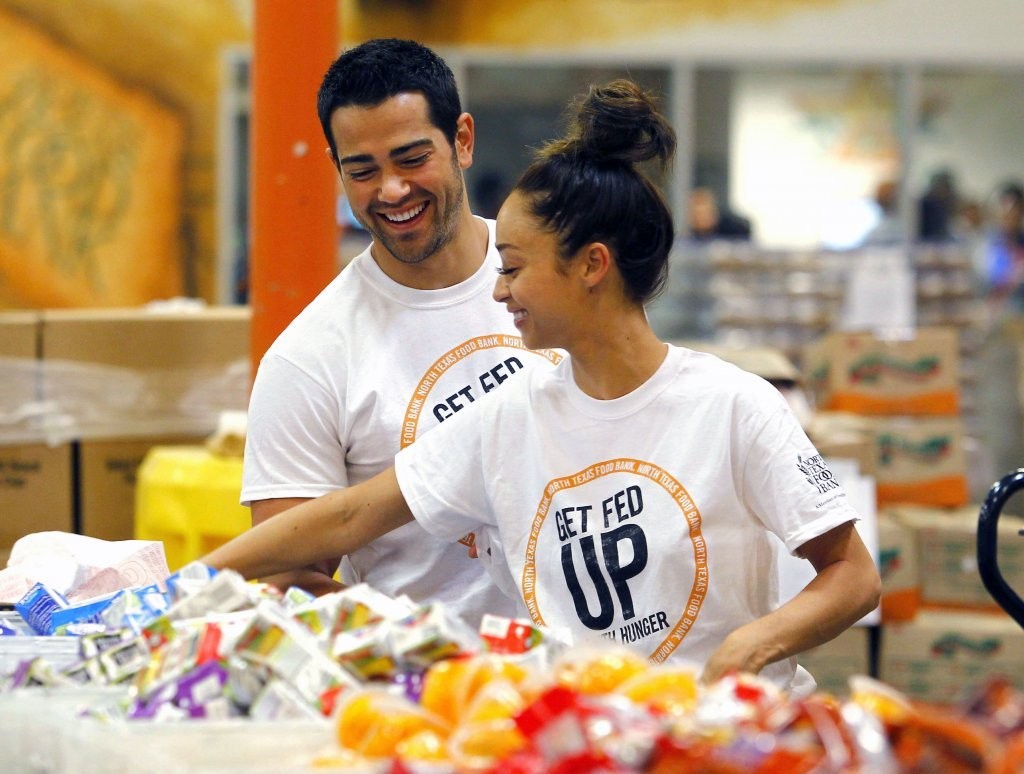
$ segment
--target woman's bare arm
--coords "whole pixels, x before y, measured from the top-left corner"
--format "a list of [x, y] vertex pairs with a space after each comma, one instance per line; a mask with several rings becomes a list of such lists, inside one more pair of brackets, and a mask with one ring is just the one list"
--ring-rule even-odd
[[703, 675], [705, 680], [713, 680], [731, 671], [758, 672], [765, 666], [831, 640], [876, 607], [880, 598], [881, 582], [874, 562], [851, 521], [839, 526], [801, 546], [798, 553], [811, 562], [818, 575], [791, 600], [774, 611], [732, 632], [706, 663]]
[[[290, 570], [289, 572], [260, 577], [261, 581], [275, 586], [283, 591], [292, 586], [298, 587], [318, 596], [343, 589], [344, 585], [334, 580], [333, 576], [341, 561], [340, 557], [333, 557], [324, 561], [302, 568]], [[253, 527], [279, 514], [313, 498], [277, 498], [253, 501], [250, 506]]]
[[249, 579], [290, 571], [355, 551], [377, 538], [414, 519], [399, 487], [393, 467], [366, 481], [366, 482], [329, 493], [286, 510], [263, 522], [206, 555], [199, 560], [217, 569], [231, 568]]

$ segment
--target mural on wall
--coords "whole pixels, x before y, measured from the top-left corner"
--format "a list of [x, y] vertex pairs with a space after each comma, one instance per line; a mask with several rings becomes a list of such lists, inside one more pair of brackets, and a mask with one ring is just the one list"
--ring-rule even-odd
[[127, 89], [90, 64], [68, 52], [38, 30], [10, 15], [0, 14], [0, 120], [0, 306], [10, 308], [85, 306], [130, 306], [182, 293], [181, 180], [184, 128], [178, 116], [143, 93]]
[[[220, 265], [218, 229], [225, 227], [217, 212], [225, 51], [251, 45], [255, 0], [0, 0], [3, 60], [0, 64], [0, 175], [8, 174], [0, 185], [0, 308], [51, 305], [105, 306], [180, 292], [217, 303]], [[958, 0], [562, 0], [373, 0], [340, 0], [339, 47], [377, 36], [411, 37], [442, 49], [515, 49], [528, 58], [533, 51], [582, 52], [650, 61], [651, 57], [685, 58], [717, 64], [748, 61], [897, 61], [904, 59], [1020, 62], [1019, 30], [1024, 8], [1018, 0], [976, 0], [965, 18]], [[832, 158], [868, 157], [871, 164], [892, 166], [892, 147], [866, 102], [840, 137], [820, 123], [817, 141], [834, 142]], [[809, 105], [807, 115], [829, 122], [836, 117], [835, 104]], [[42, 119], [24, 95], [35, 88], [48, 117]], [[947, 25], [954, 17], [964, 32], [950, 39]], [[114, 288], [135, 288], [130, 296], [111, 296]], [[16, 159], [8, 154], [12, 142], [24, 148]], [[86, 155], [85, 148], [104, 154], [100, 161]], [[63, 230], [55, 234], [49, 222], [60, 221]], [[48, 174], [52, 192], [43, 191]]]
[[886, 75], [874, 71], [854, 72], [846, 83], [840, 83], [840, 90], [823, 93], [814, 91], [793, 93], [791, 100], [807, 130], [815, 137], [824, 152], [839, 161], [853, 163], [864, 162], [888, 164], [894, 170], [899, 162], [899, 151], [894, 122], [896, 110], [894, 87]]
[[872, 70], [827, 73], [776, 68], [768, 71], [748, 70], [737, 72], [731, 97], [734, 123], [730, 141], [731, 187], [739, 210], [757, 214], [759, 244], [773, 249], [811, 248], [822, 245], [843, 250], [860, 241], [877, 218], [869, 200], [879, 182], [894, 178], [899, 163], [894, 90], [892, 80]]
[[546, 0], [490, 0], [486, 2], [433, 2], [392, 0], [388, 2], [360, 4], [368, 11], [350, 16], [358, 38], [391, 35], [467, 45], [482, 44], [523, 47], [546, 47], [560, 49], [641, 39], [676, 28], [680, 29], [707, 22], [726, 23], [738, 20], [764, 22], [779, 19], [795, 12], [834, 7], [850, 0], [646, 0], [560, 0], [557, 4]]

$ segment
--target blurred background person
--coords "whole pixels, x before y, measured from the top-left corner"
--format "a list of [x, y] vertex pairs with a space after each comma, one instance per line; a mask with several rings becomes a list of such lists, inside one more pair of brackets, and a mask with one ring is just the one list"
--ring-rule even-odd
[[1017, 314], [1024, 312], [1024, 187], [1019, 181], [1007, 181], [1000, 186], [996, 193], [994, 218], [985, 238], [983, 260], [985, 284], [988, 296], [1008, 311]]
[[689, 225], [690, 237], [697, 241], [710, 241], [718, 239], [731, 240], [750, 240], [752, 236], [752, 226], [750, 220], [727, 209], [720, 206], [716, 195], [709, 187], [696, 187], [691, 193], [689, 201]]
[[957, 210], [958, 197], [955, 177], [949, 169], [942, 169], [932, 175], [928, 187], [919, 201], [919, 213], [918, 236], [921, 241], [932, 242], [943, 242], [952, 239], [952, 223]]
[[893, 246], [902, 244], [905, 238], [904, 224], [899, 215], [899, 187], [896, 181], [887, 179], [880, 182], [876, 187], [874, 195], [874, 200], [878, 208], [879, 218], [877, 222], [865, 235], [863, 243], [866, 246]]

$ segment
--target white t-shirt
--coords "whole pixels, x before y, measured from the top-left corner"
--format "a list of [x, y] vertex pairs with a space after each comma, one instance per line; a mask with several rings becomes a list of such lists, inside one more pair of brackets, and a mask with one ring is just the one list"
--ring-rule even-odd
[[[533, 364], [558, 360], [558, 355], [525, 350], [505, 307], [491, 298], [500, 258], [494, 247], [494, 222], [488, 220], [489, 244], [484, 263], [474, 275], [456, 286], [438, 290], [416, 290], [388, 279], [366, 250], [353, 260], [294, 320], [263, 356], [250, 399], [241, 502], [271, 498], [316, 497], [341, 487], [358, 484], [392, 465], [397, 451]], [[489, 579], [481, 562], [470, 557], [462, 535], [437, 539], [413, 522], [346, 558], [340, 571], [347, 583], [365, 582], [390, 595], [406, 594], [416, 601], [441, 600], [476, 627], [483, 612], [523, 615], [521, 603], [502, 594]]]
[[[678, 660], [702, 664], [730, 631], [778, 607], [777, 571], [770, 531], [779, 536], [791, 553], [810, 539], [858, 517], [777, 390], [762, 379], [710, 355], [670, 346], [664, 363], [646, 383], [620, 399], [601, 401], [586, 396], [574, 383], [569, 358], [555, 369], [536, 369], [478, 405], [469, 422], [458, 417], [395, 458], [399, 484], [419, 523], [438, 536], [456, 536], [482, 525], [499, 533], [508, 568], [535, 623], [570, 627], [580, 641], [598, 635], [639, 648], [653, 661]], [[805, 690], [806, 673], [791, 659], [768, 666], [762, 674], [788, 690]]]

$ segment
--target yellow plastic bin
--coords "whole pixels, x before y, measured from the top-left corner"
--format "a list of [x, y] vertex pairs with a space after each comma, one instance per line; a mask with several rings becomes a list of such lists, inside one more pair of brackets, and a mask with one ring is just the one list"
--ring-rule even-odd
[[169, 570], [173, 571], [198, 558], [251, 527], [250, 510], [239, 504], [242, 475], [242, 458], [217, 455], [202, 446], [155, 446], [147, 453], [138, 471], [135, 510], [135, 535], [137, 539], [163, 541]]

